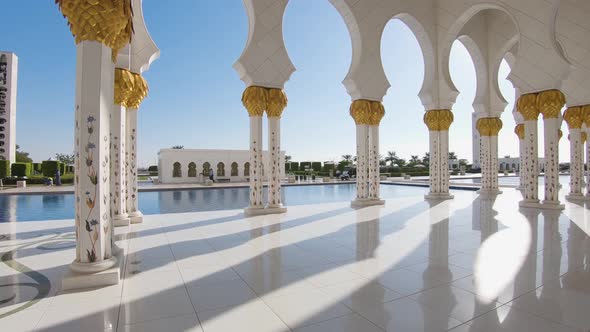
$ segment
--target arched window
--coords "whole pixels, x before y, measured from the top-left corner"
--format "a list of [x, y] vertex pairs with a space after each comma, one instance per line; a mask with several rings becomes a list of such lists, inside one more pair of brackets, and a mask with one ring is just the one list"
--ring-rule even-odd
[[225, 167], [224, 163], [220, 162], [217, 165], [217, 176], [225, 176]]
[[182, 177], [181, 166], [182, 165], [178, 162], [175, 162], [173, 165], [173, 172], [172, 176], [176, 178], [177, 177]]
[[244, 176], [250, 176], [250, 163], [248, 162], [247, 161], [244, 165]]
[[237, 162], [233, 162], [231, 165], [231, 176], [238, 176], [238, 166]]
[[207, 176], [208, 177], [210, 175], [211, 169], [210, 163], [206, 162], [203, 165], [203, 176]]
[[190, 162], [188, 165], [188, 177], [195, 177], [197, 176], [196, 165], [194, 162]]

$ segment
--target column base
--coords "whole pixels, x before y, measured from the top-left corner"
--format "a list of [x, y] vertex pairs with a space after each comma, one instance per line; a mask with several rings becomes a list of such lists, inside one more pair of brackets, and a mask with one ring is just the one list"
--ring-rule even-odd
[[525, 208], [535, 208], [537, 209], [542, 208], [542, 204], [537, 200], [524, 199], [519, 202], [519, 206]]
[[542, 203], [541, 207], [542, 209], [561, 210], [565, 209], [565, 205], [560, 203], [559, 201], [550, 201], [544, 200]]
[[131, 224], [142, 223], [143, 221], [143, 214], [139, 211], [135, 211], [128, 214], [129, 216], [130, 222]]
[[578, 202], [581, 201], [585, 201], [587, 198], [581, 193], [571, 193], [565, 196], [566, 200], [570, 201], [574, 201]]
[[489, 196], [493, 195], [497, 195], [502, 194], [502, 191], [501, 191], [497, 189], [481, 189], [476, 192], [476, 193], [482, 195], [489, 195]]
[[288, 210], [286, 209], [288, 208], [281, 206], [277, 207], [249, 207], [245, 209], [244, 208], [244, 213], [249, 216], [265, 215], [270, 214], [277, 214], [284, 213]]
[[62, 280], [62, 289], [65, 290], [81, 289], [114, 285], [119, 283], [120, 279], [121, 264], [123, 261], [124, 252], [120, 249], [116, 254], [116, 255], [107, 260], [96, 263], [82, 263], [74, 261], [71, 265], [69, 270], [64, 276]]
[[351, 207], [362, 207], [379, 205], [383, 205], [385, 204], [385, 200], [380, 199], [376, 198], [371, 198], [373, 199], [356, 199], [351, 202]]
[[115, 215], [113, 219], [113, 223], [115, 227], [128, 226], [131, 222], [130, 218], [126, 214], [124, 215]]
[[452, 195], [448, 193], [433, 193], [431, 192], [426, 195], [423, 197], [427, 200], [447, 200], [454, 199], [454, 195]]

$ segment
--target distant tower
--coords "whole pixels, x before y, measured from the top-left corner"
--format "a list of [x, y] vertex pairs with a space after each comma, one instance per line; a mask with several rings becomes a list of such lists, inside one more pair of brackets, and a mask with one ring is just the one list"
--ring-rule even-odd
[[10, 160], [12, 164], [15, 162], [16, 142], [16, 102], [17, 84], [18, 58], [14, 53], [4, 52], [0, 52], [0, 160]]

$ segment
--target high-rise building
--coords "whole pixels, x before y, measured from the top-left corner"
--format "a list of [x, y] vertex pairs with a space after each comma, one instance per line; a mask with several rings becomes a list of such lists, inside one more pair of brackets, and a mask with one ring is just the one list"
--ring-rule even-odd
[[15, 162], [16, 148], [16, 103], [17, 85], [18, 59], [14, 53], [0, 51], [0, 160], [10, 160], [12, 163]]

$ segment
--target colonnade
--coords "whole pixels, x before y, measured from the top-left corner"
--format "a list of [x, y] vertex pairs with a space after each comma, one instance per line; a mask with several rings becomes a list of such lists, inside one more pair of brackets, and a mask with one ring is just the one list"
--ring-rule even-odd
[[[285, 212], [286, 208], [282, 205], [281, 190], [281, 175], [280, 122], [280, 117], [287, 104], [287, 97], [283, 89], [257, 86], [248, 86], [242, 96], [242, 103], [248, 112], [250, 120], [250, 171], [249, 184], [250, 194], [249, 205], [245, 210], [246, 214], [253, 215]], [[266, 111], [268, 119], [268, 137], [269, 159], [267, 167], [268, 191], [268, 202], [265, 207], [263, 200], [263, 177], [262, 118]]]
[[75, 39], [77, 52], [75, 109], [75, 217], [76, 257], [62, 282], [63, 289], [83, 288], [109, 285], [119, 283], [121, 249], [116, 246], [114, 239], [114, 227], [143, 221], [137, 202], [137, 110], [147, 94], [147, 85], [141, 74], [147, 63], [139, 63], [142, 57], [133, 52], [132, 38], [138, 37], [150, 63], [157, 53], [146, 54], [155, 47], [144, 26], [140, 0], [120, 1], [96, 1], [58, 0], [58, 5], [68, 24]]
[[[590, 200], [590, 144], [587, 139], [590, 132], [590, 105], [569, 107], [564, 114], [564, 119], [569, 129], [569, 134], [568, 138], [570, 143], [570, 190], [566, 198], [572, 201]], [[584, 197], [584, 166], [585, 162], [584, 157], [585, 153], [588, 172], [588, 176], [586, 180], [586, 194]]]

